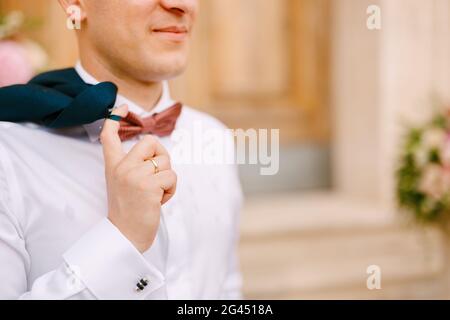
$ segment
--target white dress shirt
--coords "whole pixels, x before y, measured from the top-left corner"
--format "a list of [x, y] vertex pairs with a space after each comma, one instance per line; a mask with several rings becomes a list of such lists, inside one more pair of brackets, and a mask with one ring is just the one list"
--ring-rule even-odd
[[[0, 299], [241, 299], [241, 278], [238, 266], [237, 252], [239, 214], [242, 196], [236, 169], [234, 165], [177, 164], [176, 155], [171, 152], [175, 143], [169, 136], [159, 139], [171, 154], [178, 177], [177, 193], [162, 209], [160, 226], [154, 245], [142, 255], [107, 218], [107, 199], [102, 148], [98, 138], [103, 120], [85, 126], [61, 130], [55, 130], [29, 123], [18, 124], [0, 121]], [[192, 131], [194, 123], [201, 123], [203, 129], [226, 129], [223, 125], [212, 117], [185, 106], [175, 128]], [[157, 105], [150, 113], [119, 94], [115, 106], [127, 103], [131, 111], [143, 116], [161, 111], [175, 103], [170, 98], [168, 84], [164, 83], [163, 93]], [[98, 84], [78, 63], [76, 70], [86, 83]], [[142, 136], [123, 142], [125, 151], [129, 151]], [[144, 277], [150, 282], [142, 291], [136, 291], [136, 285]]]

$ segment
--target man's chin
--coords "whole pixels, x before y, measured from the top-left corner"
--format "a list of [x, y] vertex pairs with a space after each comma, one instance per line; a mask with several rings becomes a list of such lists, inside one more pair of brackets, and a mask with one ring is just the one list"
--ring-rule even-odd
[[146, 79], [153, 81], [160, 81], [169, 80], [179, 76], [186, 70], [187, 65], [185, 60], [182, 61], [174, 59], [173, 60], [165, 59], [165, 61], [159, 63], [155, 68], [155, 64], [152, 68], [145, 69], [149, 71], [145, 74], [152, 79]]
[[182, 69], [168, 70], [160, 70], [155, 72], [155, 70], [154, 69], [144, 74], [141, 74], [140, 79], [141, 81], [148, 82], [158, 82], [162, 81], [171, 80], [179, 76], [184, 72], [185, 68], [180, 68]]

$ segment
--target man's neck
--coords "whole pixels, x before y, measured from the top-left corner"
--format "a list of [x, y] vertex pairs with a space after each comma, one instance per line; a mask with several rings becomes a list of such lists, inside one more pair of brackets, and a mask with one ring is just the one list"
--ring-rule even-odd
[[148, 112], [154, 108], [158, 102], [162, 94], [163, 87], [161, 82], [144, 82], [133, 79], [117, 71], [113, 71], [105, 65], [95, 59], [84, 59], [81, 56], [81, 64], [86, 71], [97, 80], [101, 82], [106, 81], [112, 82], [118, 86], [119, 92], [121, 95], [132, 101]]

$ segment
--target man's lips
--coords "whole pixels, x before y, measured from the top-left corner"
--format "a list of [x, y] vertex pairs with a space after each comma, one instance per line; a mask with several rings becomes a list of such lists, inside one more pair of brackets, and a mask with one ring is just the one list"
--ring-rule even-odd
[[187, 28], [183, 26], [167, 26], [169, 27], [159, 28], [155, 28], [152, 30], [154, 34], [158, 35], [164, 38], [164, 39], [176, 42], [181, 42], [185, 40], [188, 34], [189, 33]]
[[156, 28], [152, 30], [155, 32], [173, 33], [187, 33], [188, 31], [189, 30], [185, 27], [171, 26], [168, 27], [162, 28]]
[[183, 26], [167, 26], [169, 27], [160, 28], [156, 28], [152, 29], [152, 33], [166, 40], [172, 41], [175, 42], [183, 42], [187, 37], [189, 33], [188, 28], [187, 28]]

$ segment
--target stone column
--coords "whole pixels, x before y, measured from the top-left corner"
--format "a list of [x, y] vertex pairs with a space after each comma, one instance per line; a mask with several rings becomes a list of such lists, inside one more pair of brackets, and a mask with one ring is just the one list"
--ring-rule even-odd
[[[399, 0], [395, 1], [385, 0], [376, 1], [372, 0], [341, 0], [334, 2], [333, 41], [333, 93], [334, 159], [333, 166], [335, 187], [340, 192], [370, 199], [377, 203], [382, 203], [387, 210], [395, 208], [395, 187], [394, 174], [399, 141], [403, 124], [423, 118], [429, 110], [432, 95], [438, 95], [445, 99], [449, 99], [450, 77], [450, 30], [449, 19], [450, 5], [447, 0]], [[375, 4], [381, 8], [381, 30], [368, 30], [366, 23], [367, 15], [366, 11], [369, 6]]]
[[406, 0], [394, 1], [384, 0], [382, 4], [383, 20], [383, 29], [381, 34], [380, 51], [380, 121], [382, 125], [380, 132], [381, 152], [381, 190], [382, 200], [391, 207], [395, 201], [394, 197], [395, 183], [393, 174], [398, 154], [400, 139], [403, 131], [408, 124], [424, 121], [430, 114], [433, 95], [448, 101], [450, 84], [450, 54], [449, 50], [450, 32], [449, 18], [450, 6], [447, 0], [433, 0], [429, 1], [413, 0]]

